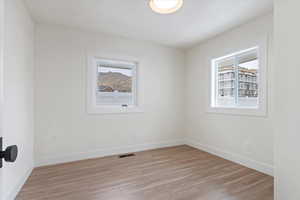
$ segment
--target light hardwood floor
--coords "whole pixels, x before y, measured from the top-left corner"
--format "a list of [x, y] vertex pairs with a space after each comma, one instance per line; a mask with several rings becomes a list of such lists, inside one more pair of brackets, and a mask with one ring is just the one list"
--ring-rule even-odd
[[136, 157], [120, 158], [113, 156], [87, 160], [51, 166], [41, 167], [35, 169], [18, 196], [16, 200], [130, 200], [273, 200], [273, 178], [269, 176], [247, 168], [188, 146], [183, 146], [173, 147], [141, 152], [136, 153]]

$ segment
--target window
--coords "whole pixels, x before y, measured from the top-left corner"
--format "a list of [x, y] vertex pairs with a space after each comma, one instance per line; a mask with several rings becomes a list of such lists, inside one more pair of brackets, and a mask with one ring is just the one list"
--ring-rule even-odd
[[256, 47], [245, 50], [229, 55], [218, 58], [212, 60], [212, 71], [211, 98], [210, 107], [214, 109], [233, 110], [261, 110], [259, 111], [265, 110], [264, 102], [265, 98], [265, 81], [266, 77], [264, 75], [265, 62], [264, 54], [261, 52], [259, 47]]
[[135, 73], [135, 67], [136, 67], [134, 63], [123, 63], [117, 62], [113, 63], [112, 61], [98, 60], [97, 63], [97, 85], [96, 92], [96, 105], [105, 105], [124, 106], [135, 105], [134, 91], [134, 87], [133, 77]]
[[88, 71], [88, 111], [91, 113], [107, 113], [130, 112], [137, 112], [137, 62], [123, 61], [110, 59], [90, 58], [90, 61]]

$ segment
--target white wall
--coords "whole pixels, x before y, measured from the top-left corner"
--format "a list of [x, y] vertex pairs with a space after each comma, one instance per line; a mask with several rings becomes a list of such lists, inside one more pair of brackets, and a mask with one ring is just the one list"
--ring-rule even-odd
[[4, 61], [4, 99], [3, 122], [3, 135], [5, 146], [10, 145], [17, 144], [19, 148], [19, 155], [15, 163], [5, 163], [3, 174], [4, 178], [3, 191], [4, 199], [14, 199], [14, 197], [31, 171], [33, 166], [33, 98], [33, 86], [34, 44], [34, 25], [26, 9], [22, 0], [5, 0], [5, 38]]
[[[3, 73], [4, 55], [4, 28], [5, 22], [4, 18], [5, 16], [4, 12], [5, 8], [4, 0], [0, 0], [0, 136], [1, 138], [3, 133], [2, 129], [3, 125], [2, 126], [3, 118], [3, 111], [2, 113], [3, 107]], [[3, 170], [0, 169], [0, 200], [4, 199], [3, 198], [2, 186], [3, 184]]]
[[[274, 73], [271, 56], [272, 52], [272, 16], [268, 15], [224, 33], [195, 47], [187, 52], [186, 63], [186, 105], [187, 113], [186, 122], [187, 138], [188, 144], [201, 148], [229, 159], [239, 162], [248, 166], [267, 173], [272, 174], [273, 158], [273, 132], [272, 127], [273, 117], [273, 93]], [[210, 86], [210, 66], [211, 59], [226, 55], [232, 53], [255, 46], [265, 35], [269, 35], [269, 50], [268, 81], [269, 85], [268, 90], [268, 95], [272, 101], [268, 101], [268, 113], [266, 117], [243, 116], [207, 113], [207, 109], [209, 104]]]
[[275, 0], [274, 23], [275, 59], [276, 65], [276, 87], [278, 88], [276, 94], [276, 114], [277, 118], [274, 124], [276, 132], [275, 137], [275, 184], [277, 200], [300, 200], [300, 171], [300, 147], [299, 143], [300, 139], [299, 128], [300, 98], [299, 89], [300, 81], [299, 83], [300, 63], [299, 56], [300, 34], [299, 19], [300, 15], [299, 10], [300, 4], [299, 0]]
[[[180, 51], [149, 43], [131, 40], [95, 33], [90, 33], [56, 26], [38, 25], [36, 32], [36, 114], [35, 118], [36, 122], [35, 150], [36, 164], [41, 165], [106, 155], [110, 154], [178, 144], [182, 142], [183, 124], [183, 106], [184, 54]], [[92, 53], [96, 56], [109, 57], [129, 56], [138, 59], [140, 63], [139, 68], [138, 86], [139, 102], [145, 113], [121, 114], [89, 115], [86, 111], [86, 75], [87, 53]]]

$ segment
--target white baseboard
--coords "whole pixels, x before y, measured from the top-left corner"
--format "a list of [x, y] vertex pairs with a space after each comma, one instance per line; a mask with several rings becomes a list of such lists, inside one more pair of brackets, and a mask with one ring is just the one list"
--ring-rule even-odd
[[29, 170], [28, 169], [22, 178], [21, 178], [19, 182], [16, 186], [13, 191], [8, 194], [8, 196], [4, 197], [4, 200], [14, 200], [17, 196], [20, 191], [27, 180], [31, 174], [33, 169], [33, 168], [32, 166]]
[[87, 152], [81, 152], [70, 154], [63, 155], [52, 157], [45, 156], [40, 158], [37, 158], [35, 165], [37, 167], [57, 164], [75, 161], [93, 158], [108, 156], [127, 153], [132, 152], [136, 152], [153, 149], [168, 147], [182, 145], [184, 144], [184, 140], [177, 140], [173, 141], [167, 141], [158, 143], [154, 143], [142, 144], [126, 146], [114, 148], [108, 148]]
[[211, 146], [205, 145], [202, 144], [192, 139], [187, 139], [185, 143], [188, 145], [193, 147], [223, 158], [242, 165], [247, 167], [258, 171], [272, 176], [274, 175], [274, 170], [273, 166], [268, 164], [257, 161], [235, 153], [229, 152], [224, 151]]
[[269, 175], [273, 176], [273, 166], [245, 157], [235, 153], [228, 152], [206, 145], [204, 145], [191, 139], [189, 139], [184, 142], [183, 140], [167, 141], [159, 143], [154, 143], [144, 144], [125, 146], [117, 148], [108, 148], [87, 152], [81, 152], [52, 157], [46, 156], [40, 158], [36, 160], [35, 166], [37, 167], [57, 164], [75, 161], [93, 158], [95, 158], [114, 155], [127, 153], [132, 152], [136, 152], [153, 149], [168, 147], [181, 145], [185, 144], [207, 152], [223, 158], [242, 165]]

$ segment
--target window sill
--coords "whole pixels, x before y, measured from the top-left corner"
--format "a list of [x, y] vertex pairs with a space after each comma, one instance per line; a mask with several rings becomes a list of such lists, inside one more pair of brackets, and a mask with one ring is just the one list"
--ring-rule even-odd
[[97, 107], [89, 108], [87, 110], [89, 114], [122, 114], [137, 113], [141, 113], [145, 112], [139, 107], [135, 106], [127, 107], [111, 106], [95, 106]]
[[218, 114], [232, 115], [249, 116], [266, 117], [267, 115], [267, 113], [265, 109], [254, 108], [250, 108], [244, 107], [245, 108], [239, 107], [210, 107], [207, 109], [207, 113]]

